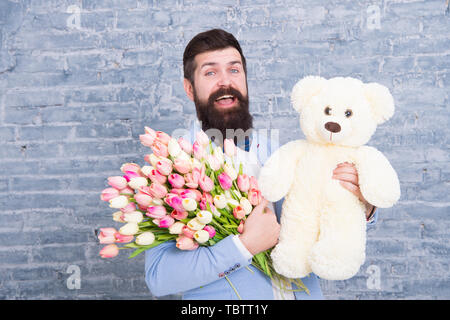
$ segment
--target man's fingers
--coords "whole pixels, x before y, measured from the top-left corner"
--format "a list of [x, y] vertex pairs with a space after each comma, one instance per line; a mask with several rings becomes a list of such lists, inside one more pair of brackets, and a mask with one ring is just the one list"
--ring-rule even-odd
[[360, 189], [358, 186], [350, 182], [344, 181], [340, 181], [340, 184], [346, 189], [351, 192], [360, 199], [363, 199]]
[[264, 212], [264, 211], [267, 206], [269, 201], [263, 197], [260, 203], [256, 206], [255, 207], [253, 210], [254, 213], [259, 212]]
[[355, 167], [353, 166], [338, 166], [333, 170], [333, 174], [345, 173], [356, 174], [357, 174], [357, 171]]
[[358, 176], [354, 174], [350, 173], [341, 173], [339, 174], [333, 174], [332, 178], [337, 180], [349, 182], [354, 184], [357, 185], [359, 184]]

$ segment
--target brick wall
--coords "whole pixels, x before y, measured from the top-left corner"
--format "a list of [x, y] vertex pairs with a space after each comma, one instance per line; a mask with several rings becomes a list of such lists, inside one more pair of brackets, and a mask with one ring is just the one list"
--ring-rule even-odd
[[[445, 0], [364, 1], [216, 0], [212, 1], [76, 0], [1, 0], [0, 5], [0, 261], [0, 299], [153, 299], [143, 281], [143, 259], [128, 260], [125, 252], [113, 260], [100, 259], [94, 229], [111, 223], [109, 207], [98, 198], [108, 175], [116, 175], [123, 162], [141, 162], [145, 151], [137, 139], [146, 125], [169, 132], [189, 125], [196, 111], [182, 89], [182, 55], [185, 44], [198, 32], [215, 27], [223, 28], [233, 33], [240, 41], [248, 61], [248, 74], [251, 108], [257, 127], [279, 128], [282, 143], [301, 137], [297, 115], [289, 104], [290, 90], [298, 79], [310, 73], [325, 76], [347, 75], [384, 84], [392, 90], [397, 107], [394, 117], [379, 128], [370, 143], [384, 152], [398, 172], [402, 187], [402, 198], [395, 208], [380, 211], [379, 223], [369, 233], [366, 261], [357, 276], [347, 281], [322, 281], [325, 297], [334, 299], [450, 299], [449, 243], [450, 163], [449, 142], [450, 14]], [[79, 288], [70, 281], [78, 274], [81, 280]]]

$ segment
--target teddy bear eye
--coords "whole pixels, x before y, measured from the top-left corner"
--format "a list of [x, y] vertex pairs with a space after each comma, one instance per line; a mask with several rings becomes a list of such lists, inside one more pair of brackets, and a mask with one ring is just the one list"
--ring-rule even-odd
[[332, 109], [328, 106], [324, 109], [324, 113], [327, 115], [331, 115], [331, 111]]
[[345, 111], [345, 116], [348, 118], [352, 116], [353, 113], [352, 110], [348, 109]]

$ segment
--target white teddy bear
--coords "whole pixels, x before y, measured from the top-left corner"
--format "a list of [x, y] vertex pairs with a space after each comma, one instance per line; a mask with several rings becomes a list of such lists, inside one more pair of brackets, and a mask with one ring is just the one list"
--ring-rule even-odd
[[392, 207], [400, 197], [400, 187], [397, 174], [384, 155], [376, 149], [365, 145], [375, 131], [377, 125], [389, 119], [394, 114], [394, 102], [388, 88], [376, 83], [364, 83], [357, 79], [340, 77], [328, 79], [316, 76], [308, 76], [299, 81], [294, 87], [291, 98], [294, 107], [300, 114], [300, 124], [307, 140], [292, 141], [282, 146], [267, 160], [259, 175], [258, 182], [263, 196], [271, 202], [277, 201], [285, 196], [282, 211], [279, 241], [271, 254], [276, 272], [290, 278], [302, 278], [313, 272], [323, 279], [334, 280], [345, 280], [355, 275], [365, 260], [366, 228], [365, 206], [355, 195], [341, 186], [338, 180], [332, 178], [332, 173], [338, 164], [345, 162], [353, 163], [357, 169], [361, 193], [370, 204], [380, 208]]

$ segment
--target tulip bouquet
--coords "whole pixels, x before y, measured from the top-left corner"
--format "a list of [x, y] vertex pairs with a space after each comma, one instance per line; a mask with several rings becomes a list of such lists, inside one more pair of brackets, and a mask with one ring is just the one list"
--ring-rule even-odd
[[[163, 132], [145, 127], [145, 134], [140, 135], [140, 140], [143, 145], [150, 148], [153, 152], [143, 157], [147, 164], [143, 166], [133, 163], [126, 163], [121, 166], [122, 175], [108, 177], [109, 187], [102, 191], [101, 199], [109, 203], [110, 207], [119, 210], [112, 214], [113, 220], [123, 224], [117, 231], [114, 227], [100, 228], [98, 234], [99, 243], [107, 245], [100, 250], [100, 257], [109, 258], [117, 256], [120, 249], [135, 249], [130, 258], [167, 241], [175, 241], [179, 250], [194, 250], [201, 246], [210, 246], [230, 235], [242, 233], [246, 218], [261, 201], [261, 197], [256, 178], [243, 173], [243, 164], [235, 165], [236, 147], [233, 140], [224, 139], [224, 147], [214, 147], [206, 134], [202, 131], [198, 132], [193, 144], [182, 138], [176, 139]], [[271, 262], [270, 250], [258, 254], [253, 257], [252, 264], [271, 278], [276, 274]], [[307, 290], [298, 279], [296, 284]], [[125, 244], [119, 248], [116, 244]]]

